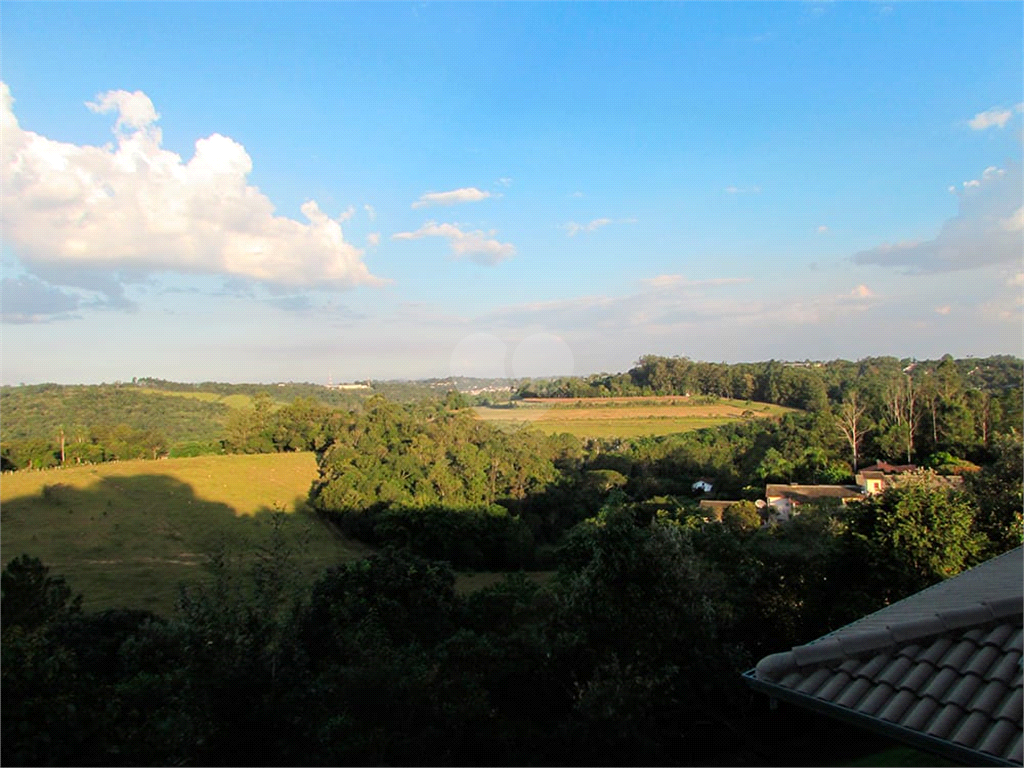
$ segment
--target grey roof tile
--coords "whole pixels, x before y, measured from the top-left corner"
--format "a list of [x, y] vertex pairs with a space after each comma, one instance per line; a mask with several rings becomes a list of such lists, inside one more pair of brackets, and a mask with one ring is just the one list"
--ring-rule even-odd
[[903, 721], [902, 725], [907, 728], [920, 731], [926, 727], [934, 715], [940, 708], [935, 699], [931, 698], [923, 698], [909, 711]]
[[1012, 747], [1007, 750], [1006, 755], [1008, 759], [1016, 763], [1021, 764], [1024, 760], [1024, 739], [1022, 736], [1018, 736]]
[[905, 657], [899, 656], [874, 677], [877, 682], [884, 682], [894, 686], [901, 682], [907, 674], [914, 667], [913, 662]]
[[927, 730], [928, 735], [938, 738], [945, 738], [959, 725], [962, 720], [964, 715], [964, 710], [954, 704], [948, 704], [937, 715]]
[[814, 694], [827, 681], [832, 677], [833, 671], [826, 667], [821, 667], [806, 677], [796, 688], [797, 691], [807, 694]]
[[980, 645], [990, 645], [1002, 648], [1004, 644], [1014, 633], [1014, 625], [1007, 623], [1001, 623], [993, 627], [981, 641]]
[[945, 655], [939, 663], [940, 667], [947, 668], [960, 669], [973, 655], [978, 648], [973, 642], [967, 641], [961, 641], [951, 648], [949, 652]]
[[1002, 755], [1006, 753], [1008, 747], [1012, 744], [1015, 737], [1019, 735], [1021, 731], [1018, 725], [1005, 720], [998, 720], [992, 727], [980, 743], [978, 748], [984, 752], [997, 755]]
[[819, 641], [791, 649], [798, 666], [803, 667], [817, 664], [825, 661], [838, 660], [844, 658], [843, 650], [838, 641], [835, 637], [826, 637]]
[[808, 698], [842, 708], [868, 725], [898, 738], [909, 731], [932, 736], [931, 747], [955, 761], [964, 762], [965, 748], [983, 762], [989, 758], [1021, 764], [1024, 726], [1024, 692], [1021, 664], [1024, 618], [1024, 548], [1019, 548], [880, 610], [811, 643], [763, 660], [749, 676], [792, 693], [794, 702]]
[[942, 658], [953, 645], [953, 641], [947, 637], [942, 637], [937, 639], [929, 646], [925, 652], [918, 657], [919, 661], [926, 661], [938, 666], [939, 662]]
[[968, 707], [971, 711], [978, 710], [993, 713], [998, 711], [1009, 695], [1010, 689], [1006, 684], [998, 680], [994, 680], [988, 682], [976, 692], [975, 698], [971, 701]]
[[1017, 652], [1009, 652], [995, 665], [989, 669], [985, 676], [988, 680], [1000, 680], [1008, 684], [1012, 683], [1015, 679], [1019, 679], [1021, 653]]
[[953, 703], [964, 709], [968, 709], [968, 703], [973, 699], [975, 694], [981, 686], [982, 682], [981, 678], [975, 675], [967, 675], [959, 679], [959, 681], [943, 696], [942, 700], [947, 703]]
[[816, 693], [817, 698], [831, 702], [845, 690], [852, 678], [846, 671], [838, 671], [826, 685], [822, 686], [820, 690]]
[[955, 743], [965, 746], [972, 746], [978, 743], [980, 739], [989, 729], [991, 722], [986, 713], [978, 712], [974, 712], [967, 717], [951, 735], [951, 740]]
[[914, 692], [907, 690], [901, 690], [879, 711], [879, 716], [884, 719], [894, 722], [899, 722], [918, 699]]
[[1024, 717], [1024, 690], [1022, 690], [1019, 678], [1016, 688], [1001, 708], [996, 714], [997, 719], [1004, 719], [1019, 723]]
[[922, 689], [936, 674], [936, 668], [932, 665], [926, 662], [916, 664], [910, 672], [897, 686], [903, 689], [917, 691]]
[[994, 618], [992, 612], [989, 607], [980, 603], [975, 603], [967, 606], [941, 611], [938, 615], [940, 620], [947, 629], [953, 630], [971, 626], [990, 621]]
[[892, 648], [895, 644], [893, 638], [888, 629], [880, 629], [839, 635], [838, 640], [843, 652], [848, 656], [856, 656], [867, 652]]
[[892, 657], [887, 654], [879, 654], [867, 660], [860, 668], [855, 671], [854, 676], [860, 678], [872, 680], [884, 669], [891, 663]]
[[843, 694], [836, 700], [839, 705], [854, 709], [858, 703], [872, 687], [871, 682], [863, 678], [859, 678], [854, 680]]
[[891, 685], [884, 683], [874, 684], [866, 697], [857, 705], [856, 709], [863, 714], [872, 715], [877, 714], [894, 697], [895, 689]]
[[976, 674], [982, 676], [1004, 655], [1004, 651], [1000, 648], [991, 645], [984, 646], [976, 653], [967, 666], [963, 668], [963, 672]]
[[924, 696], [928, 696], [937, 700], [943, 700], [944, 696], [949, 689], [957, 680], [959, 676], [955, 670], [950, 668], [946, 668], [939, 671], [922, 693]]

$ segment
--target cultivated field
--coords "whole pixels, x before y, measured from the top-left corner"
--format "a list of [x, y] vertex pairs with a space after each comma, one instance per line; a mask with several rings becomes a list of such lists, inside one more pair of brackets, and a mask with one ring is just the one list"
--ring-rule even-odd
[[303, 572], [311, 575], [335, 563], [356, 559], [372, 552], [371, 548], [340, 536], [307, 511], [304, 501], [317, 471], [313, 453], [213, 456], [155, 461], [130, 461], [33, 472], [7, 473], [0, 480], [0, 540], [4, 563], [23, 552], [40, 558], [56, 574], [64, 575], [74, 590], [84, 593], [87, 610], [117, 606], [138, 607], [165, 613], [173, 610], [179, 583], [207, 579], [206, 561], [212, 552], [223, 550], [239, 569], [249, 566], [271, 537], [273, 510], [289, 512], [283, 531]]
[[709, 402], [704, 398], [669, 397], [646, 397], [525, 399], [517, 402], [511, 407], [479, 407], [475, 409], [479, 418], [508, 429], [522, 428], [529, 425], [551, 434], [567, 432], [581, 438], [623, 438], [671, 434], [716, 426], [737, 419], [777, 417], [793, 409], [762, 403], [724, 399]]

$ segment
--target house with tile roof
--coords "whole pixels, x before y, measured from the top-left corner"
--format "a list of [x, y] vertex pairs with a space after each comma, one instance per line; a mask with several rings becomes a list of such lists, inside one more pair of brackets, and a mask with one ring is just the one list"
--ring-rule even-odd
[[891, 605], [805, 645], [764, 658], [743, 676], [750, 686], [776, 700], [784, 700], [860, 726], [953, 761], [974, 765], [1021, 765], [1024, 733], [1024, 690], [1021, 685], [1024, 626], [1024, 558], [1020, 547]]
[[836, 499], [844, 504], [849, 501], [863, 499], [865, 495], [860, 486], [846, 485], [809, 485], [787, 484], [767, 484], [765, 494], [766, 500], [772, 519], [782, 522], [788, 521], [800, 505], [827, 499]]

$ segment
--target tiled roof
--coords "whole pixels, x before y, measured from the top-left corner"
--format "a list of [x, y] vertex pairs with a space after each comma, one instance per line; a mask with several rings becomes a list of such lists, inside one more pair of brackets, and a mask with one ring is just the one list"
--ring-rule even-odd
[[1024, 724], [1021, 657], [1024, 604], [1024, 559], [1019, 548], [916, 594], [808, 644], [766, 657], [745, 676], [751, 685], [768, 693], [884, 732], [893, 737], [962, 762], [1004, 765], [1021, 765]]

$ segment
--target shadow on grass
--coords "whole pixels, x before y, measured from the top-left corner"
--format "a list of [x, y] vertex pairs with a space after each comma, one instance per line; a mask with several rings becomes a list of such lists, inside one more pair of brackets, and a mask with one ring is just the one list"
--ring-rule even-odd
[[338, 536], [309, 512], [303, 497], [294, 499], [292, 514], [267, 506], [250, 515], [238, 515], [231, 505], [198, 497], [190, 484], [163, 474], [141, 474], [124, 477], [103, 477], [85, 489], [57, 482], [44, 485], [41, 492], [5, 500], [0, 515], [4, 563], [23, 553], [38, 557], [57, 574], [65, 575], [71, 587], [84, 595], [87, 610], [131, 606], [166, 613], [173, 609], [180, 584], [207, 580], [210, 557], [216, 553], [237, 568], [247, 568], [269, 547], [275, 528], [302, 571], [314, 571], [365, 555], [371, 549]]

